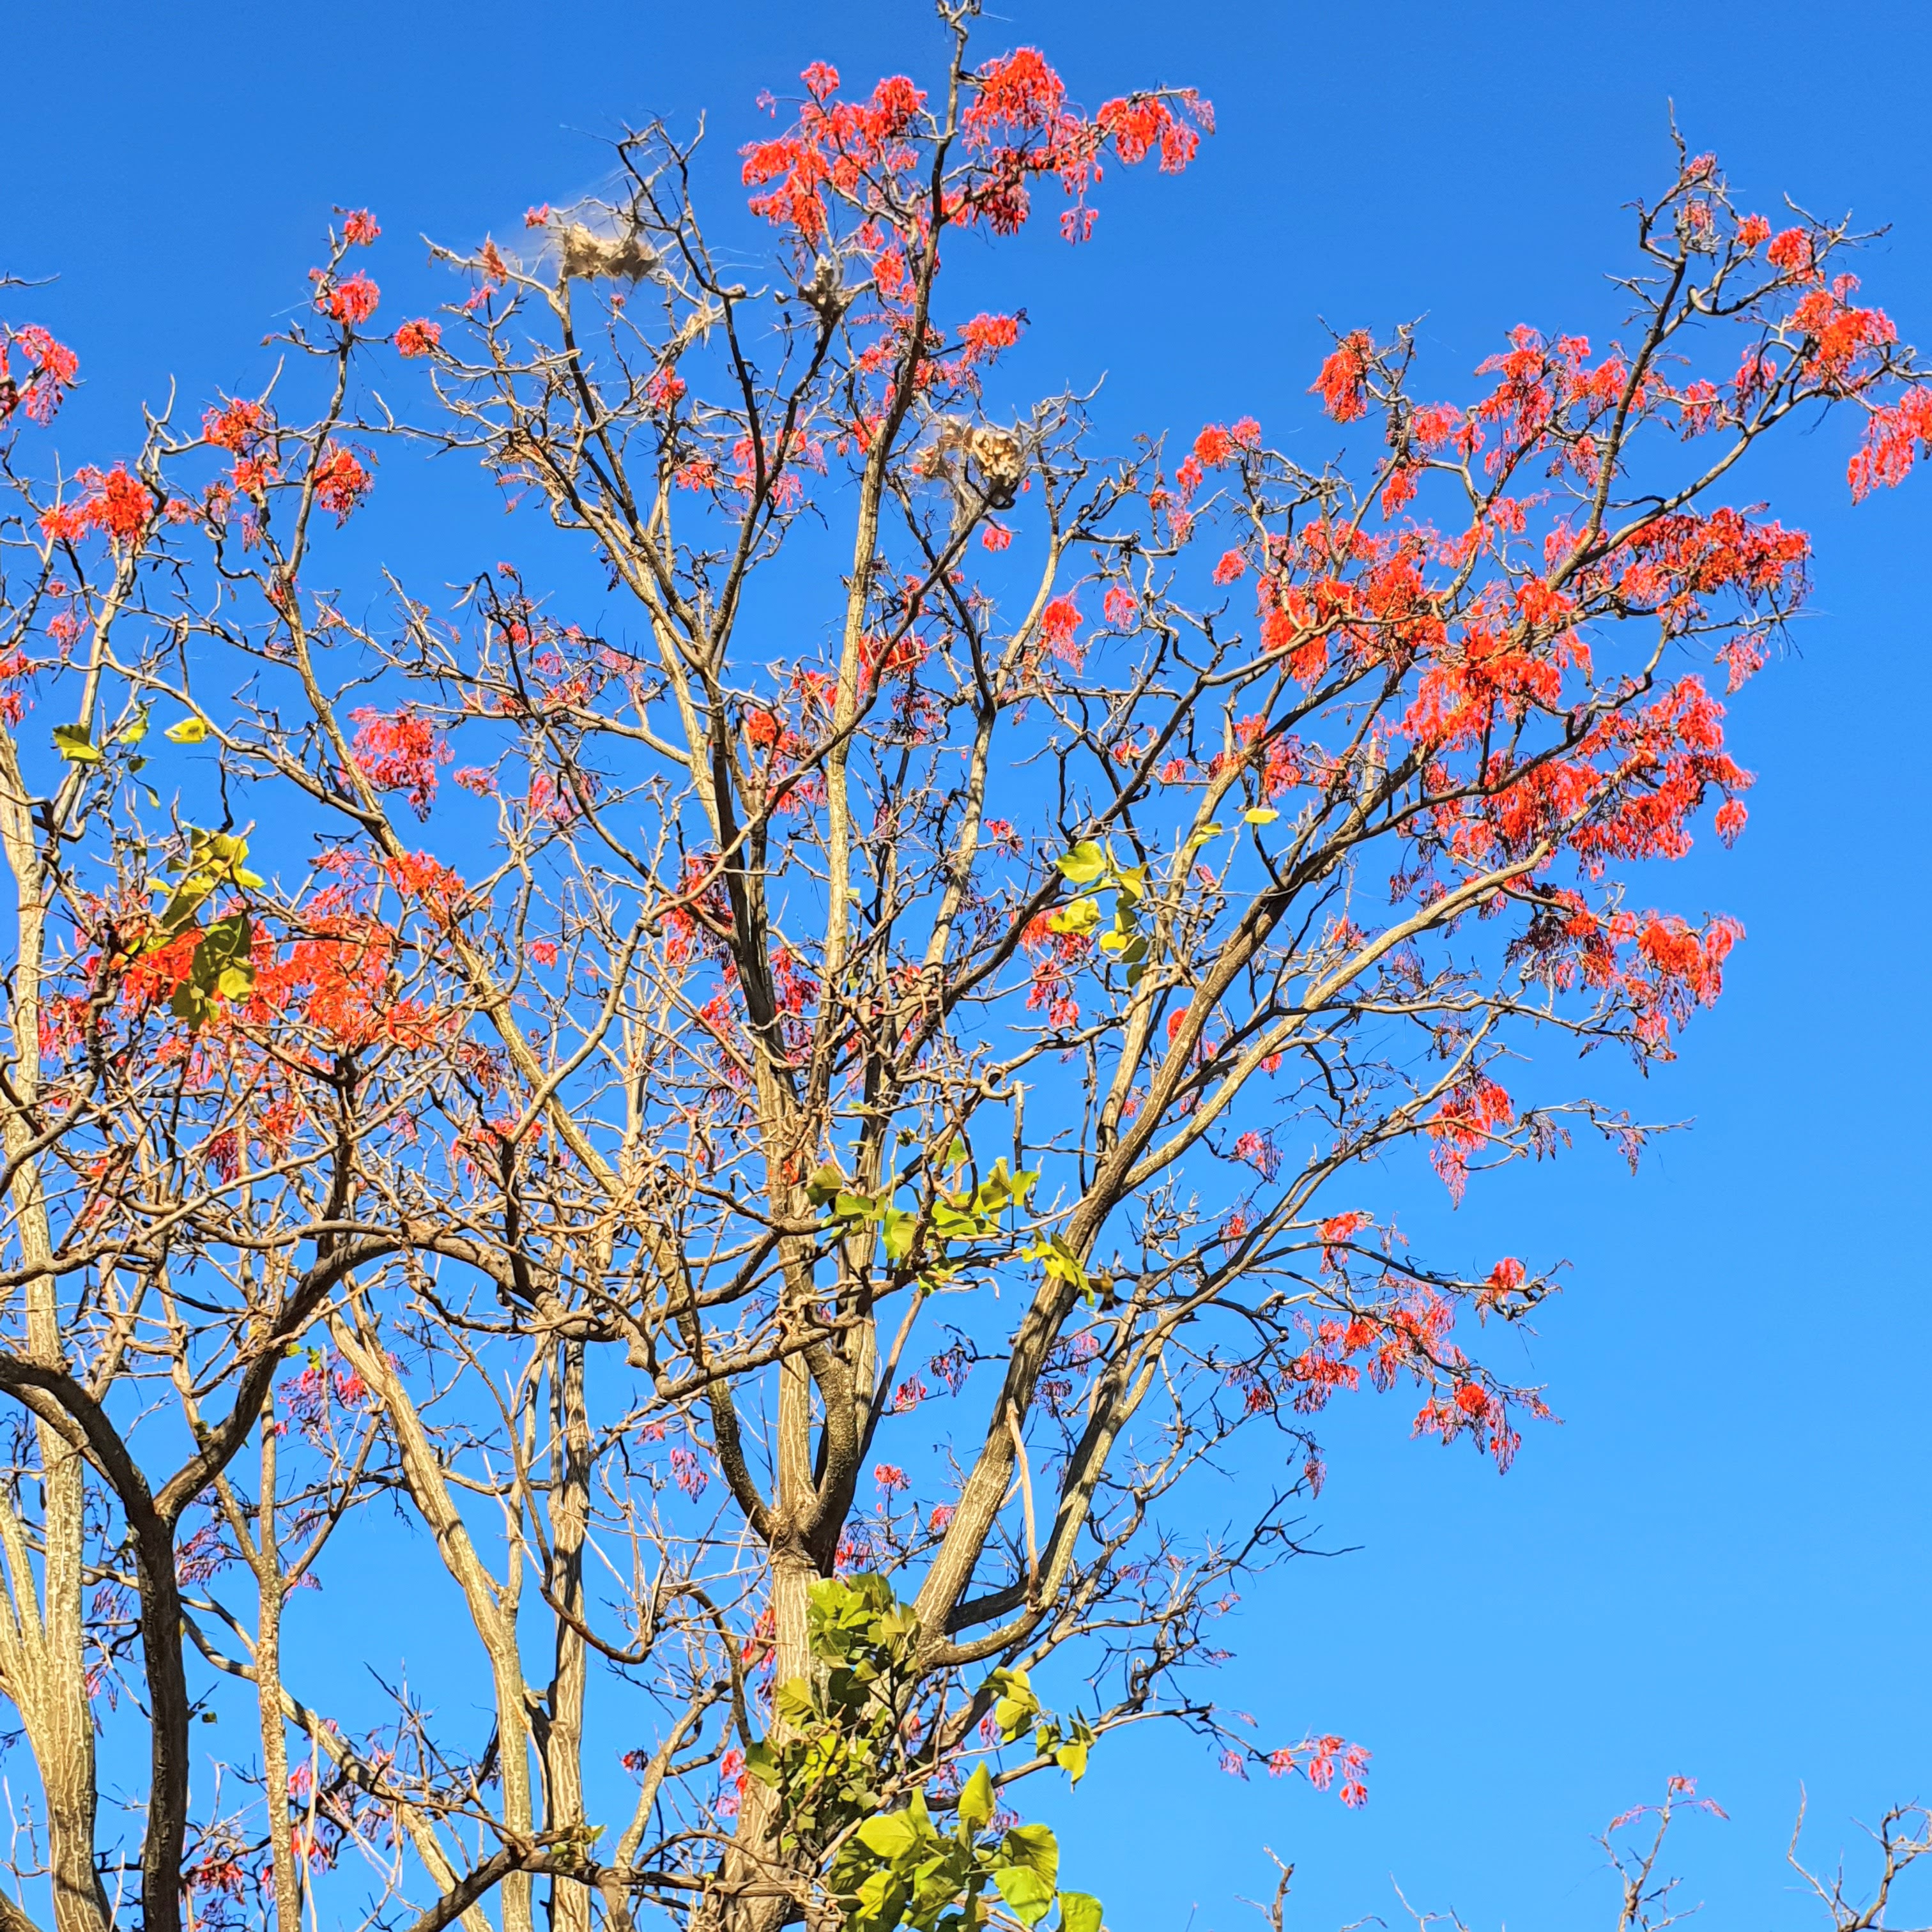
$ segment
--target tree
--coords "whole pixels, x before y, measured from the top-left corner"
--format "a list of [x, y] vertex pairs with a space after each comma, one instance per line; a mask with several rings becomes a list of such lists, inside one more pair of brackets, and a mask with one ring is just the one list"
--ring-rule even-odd
[[[1840, 268], [1849, 226], [1741, 212], [1705, 155], [1639, 209], [1621, 346], [1516, 329], [1461, 406], [1416, 391], [1411, 335], [1340, 334], [1315, 385], [1346, 446], [1319, 470], [1279, 454], [1250, 418], [1107, 454], [1078, 394], [1001, 417], [983, 398], [1024, 312], [956, 313], [941, 299], [946, 250], [1015, 235], [1057, 185], [1068, 241], [1088, 241], [1104, 165], [1187, 166], [1212, 117], [1192, 94], [1150, 91], [1082, 111], [1040, 53], [969, 46], [974, 6], [945, 0], [940, 71], [852, 93], [816, 64], [789, 125], [740, 153], [768, 268], [741, 280], [742, 234], [699, 224], [697, 142], [656, 123], [618, 142], [613, 195], [442, 260], [460, 286], [442, 316], [390, 323], [363, 260], [376, 221], [346, 214], [268, 388], [148, 416], [136, 452], [62, 477], [49, 436], [77, 357], [31, 323], [6, 334], [1, 841], [14, 889], [5, 1070], [4, 1389], [20, 1419], [0, 1501], [0, 1686], [20, 1714], [42, 1808], [16, 1862], [62, 1932], [137, 1917], [148, 1932], [350, 1908], [362, 1860], [380, 1910], [433, 1926], [626, 1925], [643, 1906], [729, 1928], [1042, 1920], [1094, 1932], [1099, 1906], [1060, 1887], [1052, 1834], [1010, 1818], [1005, 1796], [1129, 1724], [1177, 1719], [1246, 1764], [1364, 1793], [1364, 1754], [1334, 1736], [1258, 1744], [1198, 1687], [1241, 1576], [1288, 1555], [1322, 1470], [1314, 1418], [1338, 1390], [1410, 1388], [1417, 1430], [1508, 1460], [1539, 1402], [1471, 1353], [1475, 1330], [1535, 1309], [1550, 1274], [1512, 1256], [1468, 1276], [1409, 1252], [1369, 1169], [1412, 1149], [1458, 1197], [1470, 1172], [1600, 1132], [1635, 1157], [1643, 1124], [1588, 1098], [1519, 1101], [1504, 1074], [1539, 1041], [1665, 1060], [1691, 1010], [1715, 998], [1736, 924], [1640, 909], [1640, 866], [1742, 828], [1747, 784], [1697, 659], [1750, 676], [1804, 591], [1806, 538], [1725, 494], [1761, 436], [1840, 405], [1863, 416], [1854, 491], [1900, 479], [1932, 428], [1911, 357]], [[394, 574], [353, 596], [332, 580], [334, 536], [414, 451], [472, 462], [516, 510], [518, 547], [440, 604]], [[486, 1732], [398, 1684], [380, 1716], [338, 1716], [344, 1626], [290, 1610], [352, 1538], [474, 1664]], [[250, 1686], [260, 1756], [224, 1785], [192, 1741]], [[1240, 1443], [1268, 1500], [1232, 1529], [1201, 1486]], [[104, 1821], [96, 1750], [146, 1754], [146, 1802]], [[632, 1742], [628, 1820], [604, 1829], [616, 1733]]]
[[[1696, 1780], [1675, 1775], [1667, 1778], [1661, 1802], [1632, 1807], [1612, 1820], [1596, 1839], [1619, 1892], [1616, 1932], [1664, 1932], [1701, 1910], [1701, 1904], [1687, 1905], [1678, 1894], [1682, 1880], [1661, 1863], [1669, 1838], [1681, 1814], [1706, 1814], [1723, 1820], [1726, 1815], [1716, 1802], [1697, 1796]], [[1802, 1799], [1785, 1859], [1804, 1892], [1822, 1910], [1834, 1932], [1884, 1932], [1909, 1872], [1932, 1850], [1932, 1822], [1922, 1806], [1892, 1804], [1866, 1833], [1876, 1856], [1876, 1875], [1868, 1892], [1850, 1891], [1842, 1854], [1834, 1870], [1816, 1872], [1801, 1860], [1798, 1850], [1806, 1820]], [[1275, 1860], [1279, 1880], [1272, 1901], [1261, 1907], [1273, 1932], [1282, 1932], [1294, 1868]], [[1409, 1904], [1397, 1887], [1397, 1895], [1418, 1932], [1439, 1927], [1467, 1932], [1464, 1921], [1457, 1912], [1420, 1910]]]

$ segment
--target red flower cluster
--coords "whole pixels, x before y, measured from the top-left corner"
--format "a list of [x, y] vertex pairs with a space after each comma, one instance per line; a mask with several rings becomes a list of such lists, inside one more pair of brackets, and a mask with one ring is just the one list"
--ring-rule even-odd
[[364, 499], [371, 486], [371, 477], [356, 455], [347, 448], [330, 443], [317, 458], [312, 475], [316, 502], [342, 522]]
[[359, 272], [345, 280], [338, 281], [326, 269], [311, 270], [311, 278], [317, 284], [314, 298], [316, 307], [334, 321], [352, 328], [366, 320], [376, 310], [380, 295], [377, 286], [367, 274]]
[[[76, 352], [56, 341], [46, 330], [34, 324], [0, 333], [0, 422], [3, 422], [19, 406], [32, 422], [44, 425], [50, 422], [77, 376], [78, 357]], [[15, 352], [24, 358], [27, 366], [24, 379], [15, 374], [10, 358]]]
[[452, 754], [448, 744], [428, 719], [406, 709], [392, 715], [366, 706], [350, 713], [358, 729], [350, 748], [351, 760], [363, 777], [379, 791], [404, 790], [418, 818], [427, 820], [433, 806], [437, 785], [437, 767], [448, 762]]
[[826, 233], [826, 191], [849, 200], [856, 197], [868, 172], [878, 168], [894, 174], [910, 165], [913, 153], [900, 142], [924, 106], [926, 94], [903, 76], [881, 80], [866, 102], [837, 101], [832, 98], [839, 82], [837, 70], [822, 62], [806, 69], [804, 77], [810, 97], [793, 132], [742, 149], [743, 184], [765, 190], [751, 197], [751, 210], [780, 225], [794, 226], [807, 242], [816, 244]]
[[128, 472], [124, 464], [105, 474], [89, 467], [76, 472], [75, 480], [86, 493], [78, 502], [54, 507], [40, 516], [40, 527], [48, 541], [72, 542], [97, 529], [116, 544], [127, 546], [138, 543], [146, 532], [157, 509], [154, 496], [145, 484]]
[[404, 358], [417, 358], [430, 355], [440, 345], [441, 326], [434, 320], [423, 319], [406, 321], [397, 328], [394, 339], [398, 352]]

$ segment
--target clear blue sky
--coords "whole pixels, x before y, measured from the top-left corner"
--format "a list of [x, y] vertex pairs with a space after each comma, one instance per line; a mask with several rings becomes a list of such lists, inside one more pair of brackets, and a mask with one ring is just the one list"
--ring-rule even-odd
[[[1238, 1786], [1187, 1744], [1114, 1751], [1058, 1819], [1118, 1932], [1232, 1930], [1266, 1882], [1262, 1843], [1299, 1862], [1295, 1928], [1399, 1912], [1388, 1875], [1419, 1905], [1456, 1907], [1473, 1925], [1608, 1926], [1615, 1911], [1588, 1834], [1676, 1771], [1696, 1774], [1733, 1820], [1687, 1826], [1682, 1853], [1714, 1926], [1810, 1924], [1779, 1862], [1803, 1780], [1822, 1862], [1888, 1798], [1932, 1794], [1932, 1690], [1923, 1662], [1932, 1574], [1925, 1498], [1932, 1319], [1918, 1244], [1928, 1148], [1924, 808], [1930, 479], [1852, 512], [1836, 433], [1793, 442], [1754, 483], [1818, 538], [1818, 592], [1801, 650], [1752, 684], [1734, 709], [1739, 754], [1762, 773], [1743, 845], [1678, 868], [1672, 902], [1737, 914], [1750, 930], [1720, 1009], [1696, 1022], [1652, 1105], [1696, 1123], [1634, 1180], [1594, 1157], [1476, 1190], [1453, 1222], [1432, 1196], [1407, 1210], [1453, 1253], [1567, 1255], [1570, 1288], [1544, 1319], [1525, 1372], [1548, 1383], [1564, 1426], [1533, 1432], [1512, 1474], [1406, 1438], [1396, 1410], [1334, 1411], [1322, 1525], [1346, 1556], [1294, 1567], [1246, 1608], [1226, 1690], [1276, 1733], [1332, 1726], [1373, 1749], [1372, 1803], [1352, 1816], [1299, 1786]], [[1617, 8], [1330, 0], [1010, 4], [1010, 38], [1042, 44], [1086, 100], [1155, 77], [1202, 88], [1222, 128], [1187, 180], [1114, 184], [1095, 245], [1070, 263], [1043, 250], [1028, 302], [1050, 379], [1109, 376], [1102, 421], [1119, 435], [1252, 412], [1318, 434], [1304, 398], [1326, 318], [1342, 327], [1415, 317], [1444, 393], [1518, 320], [1606, 334], [1616, 312], [1600, 275], [1622, 258], [1624, 204], [1667, 166], [1667, 104], [1755, 206], [1780, 195], [1893, 226], [1867, 260], [1867, 290], [1920, 339], [1932, 338], [1932, 8], [1766, 0], [1630, 0]], [[752, 98], [824, 55], [856, 77], [911, 62], [934, 38], [916, 0], [683, 6], [339, 0], [310, 8], [69, 1], [14, 38], [2, 266], [61, 281], [14, 304], [74, 342], [91, 386], [61, 430], [70, 460], [124, 447], [126, 412], [178, 374], [193, 404], [249, 369], [253, 345], [298, 294], [332, 204], [371, 206], [386, 224], [385, 284], [424, 279], [414, 232], [467, 242], [602, 172], [595, 137], [646, 112], [709, 111], [722, 151], [753, 125]], [[464, 570], [495, 556], [490, 526], [438, 532]], [[1191, 1867], [1160, 1868], [1152, 1834], [1178, 1826]]]

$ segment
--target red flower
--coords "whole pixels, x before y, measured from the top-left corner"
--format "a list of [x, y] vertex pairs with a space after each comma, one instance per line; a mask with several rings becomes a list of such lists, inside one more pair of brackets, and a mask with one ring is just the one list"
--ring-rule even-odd
[[350, 748], [350, 758], [362, 776], [377, 790], [404, 790], [418, 819], [428, 818], [437, 788], [437, 767], [450, 761], [450, 747], [428, 720], [406, 710], [392, 716], [366, 706], [351, 712], [351, 720], [359, 728]]
[[331, 443], [316, 460], [312, 475], [316, 502], [342, 521], [359, 505], [371, 486], [371, 478], [352, 452]]
[[43, 535], [50, 542], [76, 542], [90, 529], [99, 530], [116, 544], [136, 542], [146, 528], [156, 507], [148, 489], [121, 464], [106, 475], [88, 468], [76, 472], [76, 480], [89, 493], [77, 503], [56, 506], [44, 514], [39, 520]]
[[380, 291], [372, 279], [360, 272], [338, 284], [328, 280], [320, 271], [313, 272], [319, 280], [316, 305], [335, 321], [352, 327], [365, 321], [377, 306]]
[[1021, 318], [1016, 316], [1004, 316], [982, 314], [963, 325], [959, 334], [968, 362], [986, 358], [1016, 343], [1021, 328]]
[[1050, 602], [1041, 614], [1040, 626], [1042, 634], [1054, 656], [1078, 670], [1082, 659], [1074, 639], [1080, 616], [1072, 596], [1066, 595]]
[[1781, 231], [1772, 238], [1766, 251], [1768, 260], [1788, 275], [1804, 277], [1813, 272], [1813, 251], [1810, 238], [1804, 230], [1794, 226]]
[[227, 403], [220, 410], [208, 410], [203, 413], [202, 437], [212, 445], [240, 455], [262, 431], [267, 421], [267, 412], [260, 404], [245, 399], [235, 399]]
[[1208, 425], [1198, 434], [1193, 446], [1193, 455], [1204, 468], [1210, 469], [1218, 467], [1230, 460], [1235, 446], [1227, 430], [1218, 425]]
[[[43, 425], [50, 421], [76, 376], [78, 356], [38, 326], [28, 325], [0, 338], [0, 421], [4, 421], [16, 406], [23, 406], [28, 419]], [[31, 370], [24, 383], [14, 380], [8, 355], [10, 346], [18, 349], [27, 358]]]
[[369, 210], [363, 209], [350, 212], [345, 218], [344, 226], [344, 239], [351, 245], [368, 246], [374, 243], [382, 231]]
[[1312, 388], [1321, 394], [1327, 412], [1336, 422], [1346, 422], [1360, 418], [1367, 406], [1364, 384], [1373, 346], [1367, 332], [1357, 330], [1342, 339], [1324, 362]]
[[424, 319], [406, 321], [397, 330], [393, 340], [399, 354], [406, 358], [416, 358], [429, 355], [440, 345], [440, 326], [436, 321]]

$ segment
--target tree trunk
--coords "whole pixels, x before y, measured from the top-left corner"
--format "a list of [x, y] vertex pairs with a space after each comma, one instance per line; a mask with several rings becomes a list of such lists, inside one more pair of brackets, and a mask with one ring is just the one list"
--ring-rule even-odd
[[[552, 1481], [548, 1509], [552, 1552], [549, 1594], [562, 1611], [556, 1614], [555, 1660], [542, 1744], [547, 1825], [552, 1831], [582, 1826], [584, 1820], [581, 1754], [586, 1660], [585, 1642], [571, 1619], [582, 1620], [583, 1550], [587, 1525], [591, 1449], [584, 1390], [584, 1346], [574, 1340], [560, 1343], [556, 1353]], [[548, 1906], [550, 1932], [590, 1932], [591, 1892], [578, 1882], [559, 1876], [552, 1879]]]

